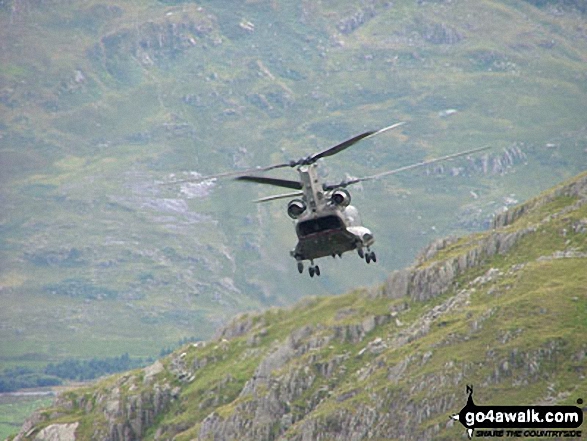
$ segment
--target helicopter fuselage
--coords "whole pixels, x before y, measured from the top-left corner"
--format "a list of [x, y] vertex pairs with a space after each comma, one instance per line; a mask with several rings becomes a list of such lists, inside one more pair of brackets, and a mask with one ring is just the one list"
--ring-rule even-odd
[[349, 206], [342, 208], [325, 209], [319, 214], [311, 215], [297, 221], [295, 226], [298, 242], [295, 248], [290, 254], [298, 260], [313, 260], [321, 257], [341, 255], [345, 252], [372, 246], [374, 242], [374, 237], [370, 230], [356, 222], [358, 212], [355, 206]]
[[[364, 256], [363, 247], [368, 249], [375, 242], [372, 232], [361, 224], [360, 217], [357, 209], [350, 204], [350, 193], [345, 190], [328, 191], [324, 189], [320, 182], [316, 169], [316, 163], [308, 166], [300, 166], [298, 170], [303, 193], [301, 200], [293, 200], [288, 207], [288, 213], [296, 219], [295, 226], [298, 242], [295, 248], [290, 253], [298, 262], [298, 270], [303, 271], [302, 260], [309, 260], [313, 265], [313, 260], [321, 257], [342, 255], [343, 253], [357, 249], [360, 256]], [[301, 213], [295, 217], [289, 209], [292, 203], [296, 203]], [[319, 270], [316, 265], [311, 272], [319, 274]]]

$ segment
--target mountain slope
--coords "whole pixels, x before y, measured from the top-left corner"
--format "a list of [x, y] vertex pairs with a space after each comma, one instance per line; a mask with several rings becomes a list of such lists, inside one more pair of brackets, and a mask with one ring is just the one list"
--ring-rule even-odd
[[463, 435], [463, 429], [448, 418], [466, 402], [465, 384], [474, 384], [476, 401], [494, 404], [575, 404], [587, 389], [586, 367], [587, 343], [583, 337], [587, 331], [587, 172], [497, 217], [491, 231], [435, 242], [423, 252], [413, 267], [393, 273], [382, 287], [358, 290], [336, 297], [306, 299], [294, 307], [240, 316], [210, 341], [191, 344], [147, 368], [104, 379], [95, 385], [62, 394], [52, 408], [42, 411], [25, 424], [17, 439], [48, 439], [50, 433], [75, 433], [76, 439], [128, 440], [133, 439], [290, 439], [295, 440], [346, 439], [454, 439]]

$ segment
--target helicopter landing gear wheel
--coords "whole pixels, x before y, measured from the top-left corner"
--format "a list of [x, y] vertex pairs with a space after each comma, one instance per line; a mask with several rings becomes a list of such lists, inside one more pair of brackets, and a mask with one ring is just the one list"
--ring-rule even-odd
[[298, 261], [297, 266], [298, 272], [301, 274], [303, 272], [304, 268], [303, 263], [300, 261]]
[[375, 253], [373, 250], [370, 254], [370, 256], [371, 260], [375, 263], [377, 262], [377, 258]]
[[367, 253], [366, 255], [365, 253], [365, 260], [368, 265], [371, 261], [371, 253]]
[[358, 248], [357, 251], [360, 258], [363, 259], [365, 256], [364, 252], [362, 248]]
[[317, 264], [314, 266], [310, 266], [308, 269], [310, 277], [314, 277], [314, 275], [319, 276], [320, 276], [320, 269]]

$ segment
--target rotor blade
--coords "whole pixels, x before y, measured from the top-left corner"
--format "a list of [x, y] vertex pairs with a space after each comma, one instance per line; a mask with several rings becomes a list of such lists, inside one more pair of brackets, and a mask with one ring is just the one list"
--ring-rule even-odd
[[257, 176], [240, 176], [234, 179], [239, 180], [248, 181], [252, 182], [277, 186], [299, 190], [303, 189], [302, 182], [283, 179], [267, 177]]
[[326, 157], [331, 156], [340, 152], [360, 141], [377, 135], [405, 124], [405, 122], [399, 122], [394, 124], [378, 130], [376, 131], [369, 131], [356, 136], [337, 145], [321, 152], [311, 155], [307, 160], [307, 165], [315, 162], [319, 159]]
[[379, 130], [366, 132], [328, 149], [305, 158], [295, 161], [291, 161], [284, 163], [275, 164], [263, 167], [258, 167], [242, 170], [225, 172], [217, 174], [195, 177], [158, 184], [161, 185], [172, 185], [186, 183], [196, 183], [214, 179], [242, 175], [246, 175], [250, 173], [263, 172], [279, 168], [290, 167], [294, 167], [300, 165], [309, 165], [314, 163], [319, 159], [334, 155], [360, 141], [377, 135], [405, 124], [405, 122], [399, 122]]
[[270, 196], [254, 200], [253, 202], [258, 203], [266, 202], [280, 199], [298, 197], [303, 196], [303, 192], [291, 192], [293, 193], [282, 194]]
[[184, 183], [195, 183], [221, 178], [241, 175], [242, 174], [246, 174], [258, 172], [262, 172], [284, 167], [289, 167], [291, 163], [282, 163], [263, 167], [257, 167], [243, 170], [226, 172], [221, 173], [212, 175], [202, 176], [162, 183], [159, 185], [172, 185]]
[[483, 147], [456, 153], [410, 165], [373, 175], [344, 181], [339, 184], [329, 185], [324, 186], [325, 191], [339, 188], [365, 181], [377, 179], [386, 176], [421, 167], [435, 163], [478, 152], [493, 148], [490, 146], [485, 146]]
[[390, 130], [392, 130], [405, 124], [407, 123], [405, 122], [400, 122], [396, 123], [378, 130], [374, 132], [370, 135], [363, 139], [368, 139], [368, 138], [376, 136]]

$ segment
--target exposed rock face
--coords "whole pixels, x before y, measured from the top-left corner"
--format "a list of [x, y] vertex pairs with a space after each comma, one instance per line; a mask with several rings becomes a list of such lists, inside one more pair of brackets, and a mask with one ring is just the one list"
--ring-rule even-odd
[[375, 9], [373, 5], [370, 5], [366, 7], [359, 9], [350, 15], [340, 20], [337, 27], [340, 32], [344, 34], [349, 34], [357, 29], [374, 17], [375, 17], [376, 13]]
[[565, 210], [571, 210], [585, 203], [587, 196], [587, 176], [581, 175], [580, 177], [567, 184], [560, 185], [549, 192], [496, 216], [493, 225], [494, 228], [504, 227], [512, 224], [525, 213], [551, 202], [555, 199], [561, 196], [567, 196], [580, 198], [575, 205], [569, 207]]
[[452, 285], [456, 277], [469, 269], [479, 265], [488, 258], [496, 254], [503, 254], [507, 252], [523, 237], [527, 234], [535, 231], [534, 226], [511, 232], [493, 231], [479, 241], [476, 246], [447, 260], [429, 262], [428, 259], [432, 259], [436, 253], [453, 243], [453, 239], [440, 240], [430, 245], [422, 254], [417, 266], [393, 272], [389, 277], [381, 294], [394, 298], [408, 296], [416, 300], [424, 301], [446, 292]]
[[75, 431], [79, 424], [80, 423], [74, 423], [70, 424], [54, 424], [47, 427], [40, 431], [35, 438], [36, 441], [75, 441]]
[[247, 317], [243, 320], [241, 317], [237, 317], [229, 324], [225, 327], [221, 329], [219, 333], [219, 337], [229, 339], [237, 337], [242, 335], [250, 331], [253, 326], [253, 322], [251, 317]]
[[176, 57], [189, 48], [201, 44], [219, 44], [212, 34], [217, 25], [213, 16], [207, 14], [200, 8], [193, 6], [185, 6], [181, 12], [173, 13], [157, 21], [151, 21], [141, 24], [135, 28], [124, 29], [105, 36], [90, 50], [88, 55], [96, 61], [105, 63], [105, 67], [112, 73], [116, 73], [114, 68], [115, 62], [108, 61], [130, 56], [140, 62], [143, 66], [148, 67], [163, 59]]
[[[157, 383], [147, 390], [134, 392], [138, 387], [137, 379], [132, 377], [127, 378], [110, 390], [99, 393], [76, 404], [85, 407], [89, 412], [99, 410], [107, 419], [107, 431], [98, 425], [95, 429], [91, 439], [106, 439], [117, 441], [136, 439], [141, 439], [147, 430], [153, 423], [157, 415], [161, 414], [176, 397], [180, 389], [174, 389], [167, 383], [161, 384]], [[123, 394], [120, 387], [129, 387], [129, 392]]]
[[[92, 426], [91, 439], [96, 439], [118, 441], [127, 441], [140, 439], [144, 436], [147, 429], [153, 424], [156, 417], [166, 410], [171, 402], [177, 398], [180, 388], [172, 388], [168, 382], [155, 382], [151, 387], [144, 389], [138, 377], [126, 375], [122, 377], [112, 386], [96, 390], [91, 393], [80, 395], [64, 394], [56, 399], [55, 406], [64, 409], [82, 409], [87, 413], [96, 413], [102, 415], [106, 423]], [[63, 424], [52, 424], [37, 432], [34, 426], [46, 420], [48, 416], [37, 413], [32, 418], [33, 424], [26, 423], [14, 440], [32, 439], [42, 441], [72, 441], [79, 439], [75, 434], [79, 423]], [[144, 382], [148, 383], [152, 381], [155, 376], [163, 371], [163, 365], [158, 361], [153, 365], [144, 369]]]

